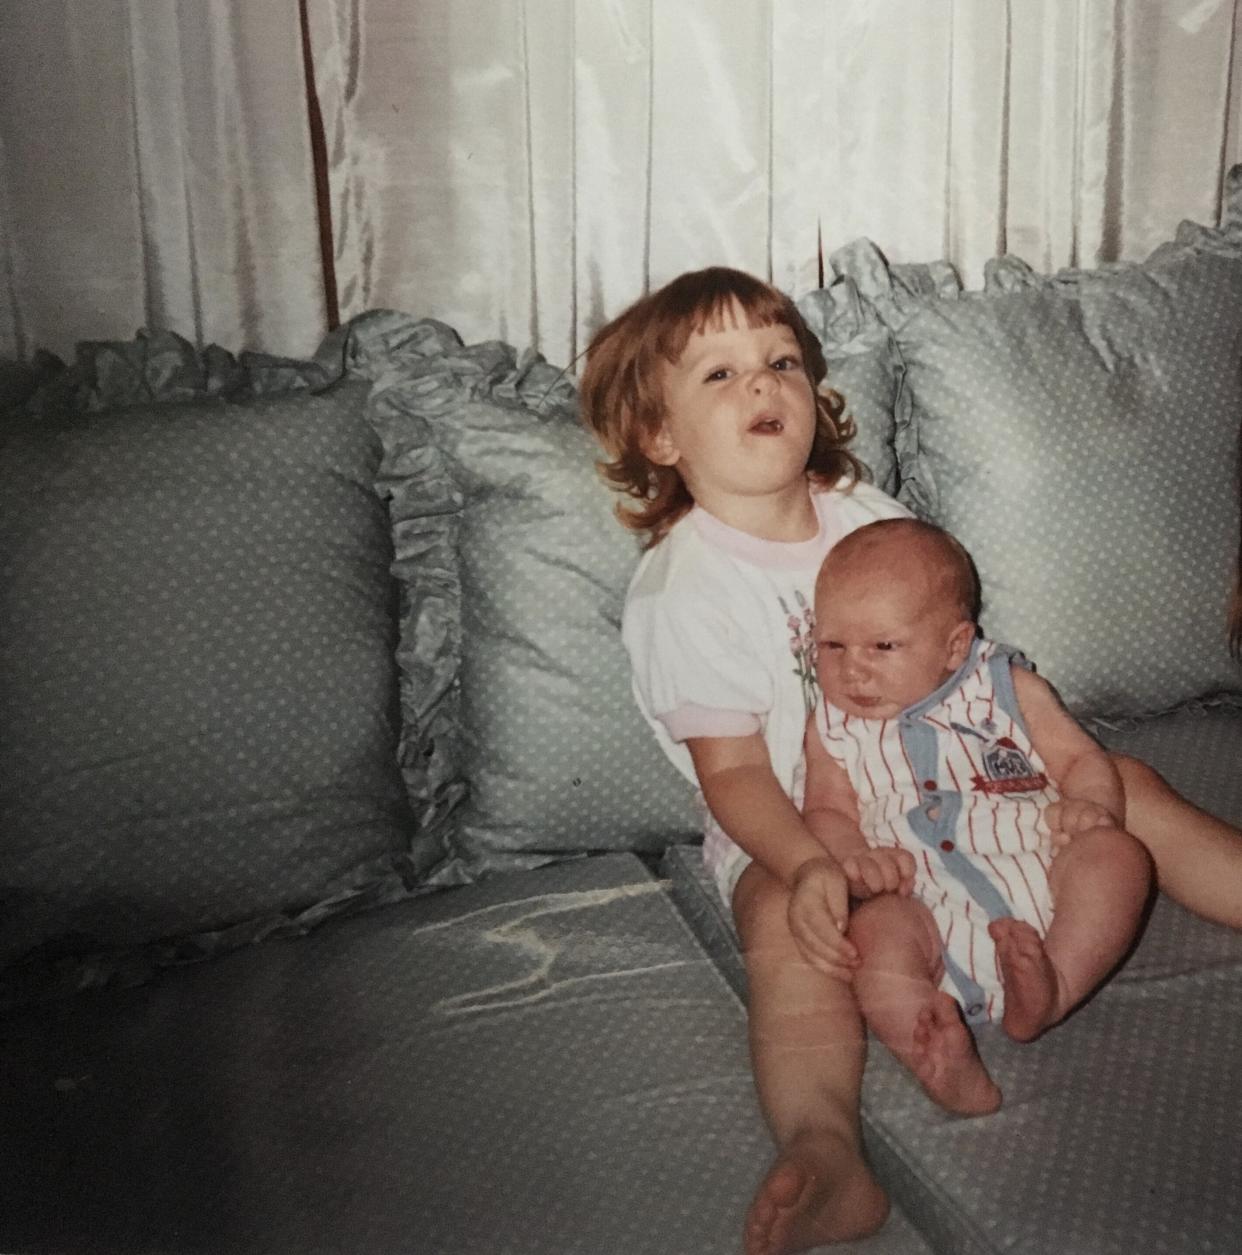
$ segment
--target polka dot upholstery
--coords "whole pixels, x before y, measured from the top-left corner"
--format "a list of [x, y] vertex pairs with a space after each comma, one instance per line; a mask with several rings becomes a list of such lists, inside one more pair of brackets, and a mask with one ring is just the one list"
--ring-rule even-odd
[[[439, 584], [460, 598], [459, 617], [443, 634], [461, 650], [454, 704], [458, 773], [469, 785], [451, 837], [456, 856], [436, 876], [437, 882], [474, 878], [482, 872], [533, 866], [567, 855], [614, 850], [654, 851], [698, 831], [686, 784], [666, 760], [636, 709], [618, 625], [623, 599], [638, 553], [635, 541], [615, 522], [612, 496], [595, 473], [596, 446], [577, 421], [572, 382], [535, 356], [519, 361], [511, 348], [498, 342], [465, 347], [447, 327], [431, 335], [426, 323], [411, 325], [401, 336], [415, 348], [378, 379], [370, 405], [386, 444], [380, 482], [390, 497], [400, 576], [408, 588], [427, 583], [421, 559], [428, 509], [419, 478], [426, 473], [425, 442], [445, 458], [459, 491], [455, 563]], [[426, 630], [418, 592], [406, 598], [403, 640]]]
[[351, 383], [322, 396], [297, 395], [235, 403], [214, 399], [86, 414], [57, 406], [6, 426], [0, 465], [0, 867], [0, 961], [115, 951], [159, 941], [181, 958], [304, 922], [327, 906], [399, 894], [439, 853], [412, 839], [412, 827], [394, 756], [391, 547], [385, 509], [371, 487], [380, 447], [362, 416], [365, 387]]
[[905, 372], [905, 392], [898, 408], [903, 500], [956, 533], [973, 555], [983, 580], [985, 632], [1022, 648], [1077, 713], [1110, 716], [1155, 712], [1207, 693], [1242, 690], [1242, 673], [1226, 651], [1224, 626], [1238, 544], [1238, 435], [1242, 401], [1242, 232], [1229, 227], [1215, 233], [1189, 228], [1145, 263], [1043, 279], [1012, 258], [991, 264], [986, 293], [945, 295], [942, 284], [913, 285], [872, 258], [857, 276], [892, 327]]

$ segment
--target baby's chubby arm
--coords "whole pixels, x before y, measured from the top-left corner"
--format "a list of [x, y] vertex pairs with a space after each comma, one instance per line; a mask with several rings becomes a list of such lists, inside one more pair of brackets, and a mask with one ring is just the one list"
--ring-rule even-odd
[[789, 921], [792, 934], [808, 963], [824, 972], [847, 980], [858, 962], [857, 951], [843, 936], [848, 918], [848, 884], [840, 864], [818, 841], [775, 776], [763, 737], [757, 733], [748, 736], [689, 738], [687, 743], [706, 802], [717, 822], [736, 843], [790, 892]]
[[1032, 742], [1063, 798], [1047, 808], [1044, 817], [1056, 845], [1063, 846], [1079, 834], [1095, 827], [1124, 827], [1125, 807], [1122, 780], [1109, 755], [1101, 749], [1066, 711], [1050, 684], [1023, 668], [1013, 668], [1014, 690]]

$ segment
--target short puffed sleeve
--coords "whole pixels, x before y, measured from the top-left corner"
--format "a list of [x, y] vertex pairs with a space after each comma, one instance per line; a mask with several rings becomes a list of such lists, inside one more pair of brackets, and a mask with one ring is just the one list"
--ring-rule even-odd
[[631, 588], [623, 618], [623, 637], [631, 662], [636, 698], [647, 717], [660, 723], [675, 743], [697, 736], [743, 736], [759, 731], [773, 700], [772, 679], [755, 643], [762, 636], [746, 620], [747, 606], [736, 588], [712, 579], [710, 570], [680, 571], [680, 578], [640, 580]]

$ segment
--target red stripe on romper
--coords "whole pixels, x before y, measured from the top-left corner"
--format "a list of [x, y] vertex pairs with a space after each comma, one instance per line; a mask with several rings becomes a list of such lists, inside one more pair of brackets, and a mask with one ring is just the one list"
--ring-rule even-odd
[[1044, 851], [1040, 850], [1033, 853], [1043, 872], [1045, 887], [1047, 890], [1049, 900], [1051, 900], [1051, 888], [1050, 884], [1051, 862], [1051, 856]]
[[[889, 777], [891, 789], [895, 794], [900, 794], [897, 776], [889, 759], [890, 750], [886, 743], [890, 740], [890, 721], [886, 718], [882, 723], [877, 738], [877, 747], [881, 761]], [[905, 750], [898, 731], [897, 739], [902, 753], [905, 758]], [[909, 776], [914, 779], [912, 770]]]
[[983, 857], [988, 864], [996, 878], [1004, 886], [1006, 898], [1010, 904], [1014, 904], [1014, 894], [1012, 888], [1004, 874], [991, 855], [984, 855]]
[[1044, 920], [1043, 914], [1025, 871], [1020, 861], [1015, 861], [1015, 865], [1026, 889], [1035, 915], [1038, 921], [1042, 936], [1047, 934], [1048, 922]]
[[930, 853], [925, 846], [922, 851], [925, 869], [928, 877], [933, 886], [941, 891], [943, 901], [947, 899], [947, 894], [940, 884], [932, 866], [930, 858]]
[[[898, 732], [897, 739], [910, 780], [914, 796], [919, 796], [918, 779], [909, 760], [908, 754]], [[924, 846], [923, 855], [928, 875], [934, 887], [941, 888], [938, 878], [933, 870], [928, 851]], [[892, 768], [884, 756], [885, 765], [892, 776]], [[895, 791], [897, 787], [895, 775], [893, 777]], [[888, 722], [886, 719], [884, 727], [887, 731]]]
[[962, 812], [966, 817], [968, 845], [972, 853], [979, 853], [975, 834], [974, 821], [976, 808], [972, 805], [973, 800], [969, 792], [964, 789], [951, 761], [946, 755], [945, 764], [956, 791], [961, 798], [963, 805]]

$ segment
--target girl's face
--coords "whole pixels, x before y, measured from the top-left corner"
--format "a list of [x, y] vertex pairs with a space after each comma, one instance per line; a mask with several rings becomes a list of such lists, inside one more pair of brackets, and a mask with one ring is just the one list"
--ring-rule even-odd
[[734, 305], [719, 326], [692, 334], [678, 362], [664, 367], [663, 390], [666, 417], [647, 452], [654, 462], [677, 468], [695, 502], [727, 523], [750, 530], [770, 507], [807, 494], [806, 468], [815, 435], [816, 411], [814, 390], [793, 331], [783, 324], [750, 328], [743, 311]]

